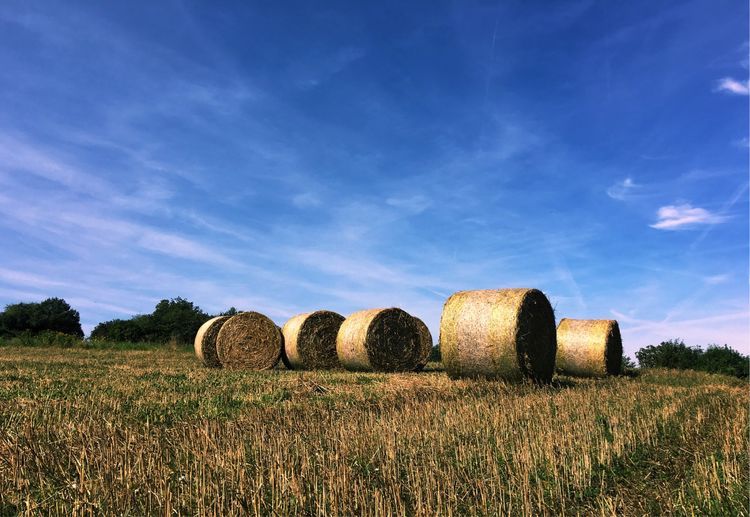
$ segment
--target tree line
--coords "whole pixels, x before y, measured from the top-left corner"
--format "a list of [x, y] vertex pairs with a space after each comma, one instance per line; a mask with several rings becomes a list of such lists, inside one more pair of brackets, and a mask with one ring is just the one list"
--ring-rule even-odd
[[[152, 313], [137, 315], [127, 319], [115, 319], [100, 323], [92, 330], [89, 341], [144, 343], [174, 343], [182, 345], [190, 344], [201, 325], [213, 316], [206, 313], [198, 306], [187, 300], [179, 297], [168, 300], [164, 299], [157, 303]], [[8, 305], [0, 315], [0, 338], [23, 343], [34, 338], [51, 344], [72, 342], [67, 337], [81, 340], [84, 335], [80, 322], [79, 312], [72, 308], [65, 300], [58, 298], [50, 298], [39, 303], [20, 303]], [[238, 313], [234, 307], [221, 314], [232, 315]]]
[[[115, 319], [100, 323], [92, 330], [89, 340], [100, 342], [120, 342], [188, 345], [192, 343], [199, 326], [212, 317], [191, 301], [178, 297], [171, 299], [163, 299], [157, 303], [152, 313], [137, 315], [127, 319]], [[0, 340], [10, 340], [24, 344], [24, 340], [42, 337], [45, 344], [61, 344], [69, 346], [84, 337], [79, 313], [61, 298], [50, 298], [38, 303], [19, 303], [7, 305], [0, 315]], [[641, 368], [665, 368], [697, 370], [746, 378], [750, 369], [750, 358], [727, 346], [710, 345], [705, 349], [698, 346], [688, 346], [681, 340], [675, 339], [642, 348], [635, 353]], [[636, 365], [625, 355], [622, 363], [629, 368]], [[221, 315], [234, 315], [238, 311], [233, 307]], [[440, 359], [437, 347], [434, 351], [435, 358]]]

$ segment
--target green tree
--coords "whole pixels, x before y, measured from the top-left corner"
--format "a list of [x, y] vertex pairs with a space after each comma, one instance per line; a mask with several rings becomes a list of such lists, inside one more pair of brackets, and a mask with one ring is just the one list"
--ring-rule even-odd
[[624, 354], [622, 356], [621, 368], [621, 372], [625, 372], [627, 371], [636, 369], [637, 367], [636, 363], [628, 356]]
[[92, 330], [90, 337], [93, 340], [120, 342], [131, 342], [135, 343], [148, 341], [151, 317], [150, 315], [138, 315], [128, 320], [118, 319], [108, 321], [100, 323]]
[[702, 350], [698, 347], [688, 347], [681, 339], [672, 339], [674, 340], [665, 341], [656, 346], [650, 345], [637, 351], [636, 356], [641, 367], [648, 368], [656, 368], [695, 369], [698, 365]]
[[11, 337], [22, 334], [34, 336], [46, 331], [58, 332], [82, 338], [83, 332], [80, 323], [80, 315], [62, 298], [49, 298], [39, 303], [20, 303], [8, 305], [0, 315], [0, 335]]
[[197, 306], [188, 300], [179, 297], [169, 300], [160, 300], [151, 316], [151, 330], [150, 335], [151, 341], [162, 342], [173, 340], [181, 344], [186, 344], [192, 342], [199, 327], [211, 317], [205, 313]]
[[750, 368], [750, 358], [727, 346], [709, 345], [705, 351], [698, 347], [690, 347], [686, 345], [680, 339], [674, 339], [655, 346], [648, 346], [639, 350], [636, 355], [641, 366], [647, 368], [661, 367], [666, 368], [701, 370], [711, 373], [718, 373], [747, 379]]
[[699, 362], [698, 369], [708, 372], [729, 375], [741, 378], [747, 378], [750, 367], [750, 358], [727, 346], [710, 345], [702, 354]]
[[191, 343], [200, 326], [211, 317], [192, 302], [179, 297], [170, 300], [164, 299], [157, 304], [152, 314], [136, 316], [128, 320], [117, 319], [100, 323], [94, 329], [91, 334], [91, 338], [95, 340], [113, 341], [165, 343], [171, 341], [181, 344]]

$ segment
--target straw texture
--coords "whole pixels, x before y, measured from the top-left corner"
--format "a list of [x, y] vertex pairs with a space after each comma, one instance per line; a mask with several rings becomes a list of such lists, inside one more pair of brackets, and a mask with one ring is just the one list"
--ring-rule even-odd
[[243, 368], [257, 370], [272, 369], [280, 359], [282, 346], [282, 335], [280, 330], [268, 317], [256, 312], [243, 312], [228, 319], [222, 326], [217, 338], [217, 348], [219, 360], [225, 368]]
[[336, 340], [338, 332], [345, 318], [340, 314], [330, 311], [321, 310], [315, 312], [296, 315], [285, 323], [282, 329], [284, 340], [284, 364], [291, 369], [330, 369], [340, 367], [336, 349]]
[[354, 313], [346, 319], [339, 330], [336, 344], [337, 354], [340, 362], [347, 370], [392, 372], [399, 371], [412, 371], [417, 367], [420, 355], [421, 339], [417, 324], [412, 316], [397, 307], [386, 309], [371, 309]]
[[538, 382], [549, 382], [554, 374], [556, 346], [556, 333], [553, 310], [546, 296], [540, 290], [520, 288], [514, 289], [464, 291], [453, 294], [445, 303], [441, 319], [440, 334], [441, 355], [445, 368], [450, 377], [484, 377], [511, 380], [531, 379]]
[[607, 375], [618, 375], [621, 369], [622, 355], [622, 342], [618, 322], [614, 320], [581, 320], [565, 318], [560, 321], [557, 330], [558, 347], [556, 365], [558, 371], [567, 375], [587, 377], [603, 377]]
[[433, 348], [433, 339], [428, 327], [421, 319], [414, 317], [416, 323], [420, 334], [420, 342], [421, 344], [417, 367], [416, 366], [415, 371], [421, 371], [427, 364]]
[[200, 359], [205, 366], [215, 368], [221, 367], [221, 363], [219, 360], [216, 347], [216, 340], [219, 332], [224, 322], [228, 320], [230, 316], [218, 316], [207, 321], [199, 328], [194, 341], [194, 348], [196, 356]]

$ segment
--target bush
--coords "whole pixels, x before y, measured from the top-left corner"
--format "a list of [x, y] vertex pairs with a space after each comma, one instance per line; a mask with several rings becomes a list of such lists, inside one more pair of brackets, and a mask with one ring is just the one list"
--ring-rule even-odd
[[64, 333], [55, 331], [43, 331], [36, 334], [29, 332], [22, 332], [10, 338], [6, 338], [2, 343], [6, 345], [34, 347], [59, 347], [66, 348], [79, 347], [83, 345], [83, 340], [79, 337]]
[[8, 305], [0, 315], [0, 336], [8, 338], [22, 336], [35, 336], [45, 332], [61, 333], [82, 338], [83, 332], [80, 323], [80, 315], [65, 300], [58, 298], [49, 298], [39, 303], [20, 303]]
[[639, 350], [636, 354], [641, 367], [648, 368], [662, 368], [698, 370], [710, 373], [719, 373], [742, 378], [746, 378], [750, 369], [750, 359], [727, 346], [710, 345], [704, 352], [700, 347], [691, 347], [686, 345], [679, 339], [662, 342], [658, 346], [651, 345]]
[[628, 356], [623, 353], [621, 361], [621, 373], [625, 373], [629, 371], [635, 370], [637, 367], [636, 363]]
[[710, 345], [702, 354], [698, 369], [702, 371], [713, 373], [719, 373], [747, 379], [750, 367], [750, 359], [727, 346]]
[[663, 342], [656, 346], [650, 345], [637, 351], [636, 356], [641, 367], [648, 368], [655, 368], [694, 369], [697, 367], [701, 352], [700, 348], [687, 346], [679, 339], [672, 340]]
[[128, 320], [116, 319], [98, 324], [91, 333], [91, 339], [95, 341], [127, 342], [134, 343], [144, 342], [165, 343], [172, 342], [182, 345], [191, 343], [200, 326], [211, 317], [190, 301], [178, 297], [171, 300], [162, 300], [157, 304], [153, 313], [149, 315], [138, 315]]
[[98, 324], [92, 331], [90, 338], [92, 340], [123, 342], [143, 342], [147, 341], [150, 334], [151, 315], [138, 315], [128, 320], [118, 319], [112, 320]]

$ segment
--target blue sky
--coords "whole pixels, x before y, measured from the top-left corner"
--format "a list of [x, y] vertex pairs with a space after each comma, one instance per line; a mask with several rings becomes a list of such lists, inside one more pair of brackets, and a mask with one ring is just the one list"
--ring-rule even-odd
[[401, 2], [358, 5], [354, 2], [62, 2], [5, 1], [0, 10], [0, 304], [62, 296], [78, 309], [87, 332], [99, 321], [151, 311], [159, 299], [182, 295], [212, 313], [231, 307], [263, 311], [279, 323], [298, 313], [325, 307], [345, 314], [368, 307], [399, 306], [425, 319], [437, 339], [441, 304], [455, 290], [522, 286], [537, 287], [549, 294], [558, 318], [617, 318], [622, 326], [626, 352], [676, 336], [691, 344], [726, 343], [748, 353], [748, 3], [705, 0], [665, 2]]

